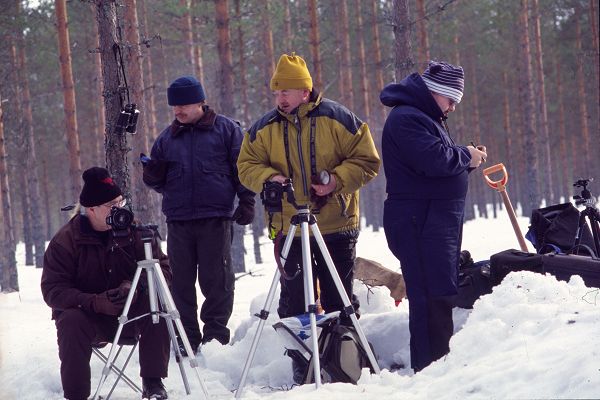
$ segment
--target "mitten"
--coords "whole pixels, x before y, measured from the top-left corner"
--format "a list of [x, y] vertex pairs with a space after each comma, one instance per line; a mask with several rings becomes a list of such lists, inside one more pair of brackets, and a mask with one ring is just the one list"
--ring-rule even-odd
[[123, 308], [123, 305], [117, 305], [109, 299], [117, 293], [118, 295], [118, 288], [114, 289], [111, 289], [96, 295], [92, 301], [92, 307], [93, 311], [97, 313], [115, 316], [119, 315]]
[[168, 162], [163, 160], [150, 159], [141, 152], [140, 157], [143, 167], [143, 179], [144, 183], [150, 186], [159, 186], [164, 184], [166, 177]]
[[253, 222], [255, 212], [254, 208], [255, 202], [254, 196], [245, 196], [239, 199], [239, 203], [233, 214], [232, 218], [237, 224], [242, 225], [247, 225]]

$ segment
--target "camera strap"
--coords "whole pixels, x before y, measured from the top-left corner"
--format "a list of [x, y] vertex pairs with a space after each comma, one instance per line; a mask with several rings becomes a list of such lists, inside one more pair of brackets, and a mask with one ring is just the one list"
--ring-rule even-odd
[[[280, 230], [274, 240], [274, 254], [277, 266], [281, 276], [286, 280], [291, 280], [297, 277], [301, 270], [299, 267], [296, 270], [292, 275], [288, 274], [285, 270], [284, 266], [281, 261], [281, 249], [283, 238], [282, 230]], [[286, 263], [287, 259], [284, 260]]]
[[[311, 176], [317, 176], [316, 159], [316, 146], [315, 142], [316, 126], [316, 117], [310, 117], [310, 124], [309, 136], [310, 144], [310, 160]], [[290, 153], [289, 146], [289, 132], [288, 130], [289, 122], [286, 118], [284, 121], [284, 143], [286, 159], [288, 167], [288, 174], [290, 179], [294, 182], [293, 175], [293, 171], [291, 163]], [[298, 156], [302, 159], [302, 153]], [[301, 132], [298, 132], [298, 135], [301, 135]]]

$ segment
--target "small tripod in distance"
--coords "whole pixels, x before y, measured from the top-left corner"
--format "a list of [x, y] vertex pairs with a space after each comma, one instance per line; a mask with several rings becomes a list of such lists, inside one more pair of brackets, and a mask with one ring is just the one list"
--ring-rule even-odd
[[[330, 274], [344, 305], [344, 313], [349, 316], [375, 373], [379, 374], [380, 370], [373, 352], [359, 323], [352, 305], [326, 246], [324, 239], [317, 225], [315, 216], [311, 213], [309, 205], [300, 205], [296, 203], [291, 180], [289, 180], [283, 185], [272, 182], [266, 182], [261, 197], [268, 212], [282, 212], [282, 206], [281, 202], [284, 192], [287, 196], [287, 200], [298, 212], [291, 218], [290, 227], [283, 245], [280, 258], [286, 260], [294, 238], [297, 227], [300, 226], [304, 283], [305, 311], [309, 312], [313, 360], [312, 364], [316, 389], [321, 386], [320, 354], [318, 344], [316, 317], [317, 308], [314, 295], [314, 287], [311, 258], [309, 226], [325, 260]], [[263, 308], [256, 316], [260, 318], [259, 324], [246, 360], [235, 396], [236, 400], [241, 397], [249, 369], [252, 363], [263, 328], [269, 315], [269, 311], [282, 273], [277, 268]]]
[[580, 214], [576, 234], [574, 247], [575, 251], [574, 253], [578, 254], [585, 226], [585, 218], [588, 218], [592, 233], [595, 248], [595, 252], [594, 256], [600, 256], [600, 213], [595, 204], [596, 203], [596, 199], [587, 188], [590, 182], [593, 181], [593, 177], [586, 179], [581, 179], [575, 182], [573, 186], [582, 188], [581, 194], [573, 196], [576, 205], [584, 205], [585, 209]]
[[[157, 260], [153, 258], [151, 245], [155, 234], [156, 226], [136, 226], [131, 228], [140, 231], [144, 249], [145, 259], [139, 262], [122, 313], [118, 319], [119, 324], [114, 338], [96, 391], [92, 399], [101, 399], [99, 393], [111, 370], [116, 358], [115, 351], [125, 324], [147, 316], [151, 316], [153, 323], [158, 325], [160, 317], [165, 318], [166, 324], [179, 367], [186, 392], [189, 396], [191, 392], [183, 364], [183, 358], [179, 349], [175, 331], [175, 327], [189, 356], [189, 364], [195, 371], [203, 393], [203, 398], [208, 399], [209, 393], [199, 373], [198, 364], [193, 352], [165, 278]], [[136, 317], [128, 320], [128, 313], [133, 300], [134, 294], [140, 279], [141, 273], [145, 268], [147, 277], [150, 312]]]

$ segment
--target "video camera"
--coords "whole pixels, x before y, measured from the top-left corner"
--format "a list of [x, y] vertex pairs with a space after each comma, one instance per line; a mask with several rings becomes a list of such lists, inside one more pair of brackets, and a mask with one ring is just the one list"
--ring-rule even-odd
[[266, 181], [263, 184], [263, 189], [260, 195], [261, 199], [266, 211], [270, 213], [282, 212], [283, 208], [282, 202], [284, 193], [287, 193], [287, 201], [296, 206], [295, 200], [294, 191], [291, 179], [287, 179], [284, 184], [278, 182]]
[[126, 231], [133, 225], [134, 219], [134, 214], [129, 208], [125, 207], [112, 206], [109, 214], [106, 218], [106, 223], [115, 231], [115, 235], [124, 231]]
[[595, 199], [592, 195], [591, 191], [587, 189], [588, 184], [593, 181], [593, 178], [589, 178], [587, 179], [580, 179], [576, 181], [573, 185], [575, 187], [581, 187], [582, 189], [581, 194], [572, 196], [576, 205], [584, 205], [588, 206], [593, 207], [595, 203]]
[[136, 107], [136, 103], [126, 104], [121, 111], [117, 120], [115, 127], [115, 132], [118, 134], [122, 134], [126, 132], [134, 134], [136, 133], [137, 123], [139, 117], [140, 111]]

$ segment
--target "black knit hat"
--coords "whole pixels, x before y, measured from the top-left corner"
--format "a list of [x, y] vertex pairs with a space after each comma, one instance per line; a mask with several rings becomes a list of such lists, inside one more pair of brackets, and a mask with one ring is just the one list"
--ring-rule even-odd
[[168, 105], [172, 106], [181, 105], [196, 104], [205, 101], [205, 94], [201, 84], [194, 76], [183, 76], [173, 81], [167, 90]]
[[462, 66], [457, 66], [444, 62], [430, 61], [428, 67], [421, 76], [429, 90], [451, 99], [458, 103], [461, 101], [464, 90], [464, 72]]
[[108, 171], [104, 168], [98, 167], [93, 167], [83, 172], [82, 176], [84, 181], [84, 185], [80, 195], [80, 204], [85, 207], [93, 207], [101, 205], [110, 201], [122, 195], [121, 189], [119, 187], [110, 176]]

